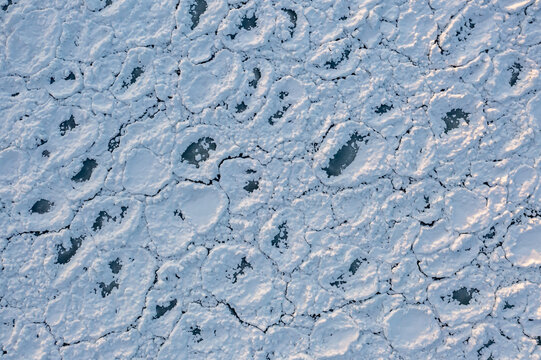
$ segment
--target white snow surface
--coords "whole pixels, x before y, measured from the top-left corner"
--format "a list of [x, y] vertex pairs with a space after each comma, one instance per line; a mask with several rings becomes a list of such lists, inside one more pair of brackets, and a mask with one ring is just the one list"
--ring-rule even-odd
[[0, 359], [533, 359], [541, 359], [541, 0], [70, 0], [0, 0]]

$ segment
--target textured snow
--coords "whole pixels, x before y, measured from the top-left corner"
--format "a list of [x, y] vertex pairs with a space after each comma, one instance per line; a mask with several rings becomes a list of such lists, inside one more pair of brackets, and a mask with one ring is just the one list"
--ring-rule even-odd
[[351, 0], [155, 0], [82, 0], [66, 1], [0, 0], [0, 359], [541, 359], [541, 0]]

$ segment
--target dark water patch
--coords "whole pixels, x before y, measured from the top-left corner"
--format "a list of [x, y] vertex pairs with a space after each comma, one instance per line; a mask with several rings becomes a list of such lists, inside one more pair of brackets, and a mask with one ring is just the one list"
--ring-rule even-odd
[[87, 159], [83, 161], [83, 165], [79, 172], [71, 178], [72, 181], [77, 182], [85, 182], [89, 180], [94, 170], [97, 166], [97, 164], [96, 160], [87, 158]]
[[236, 105], [236, 113], [240, 113], [244, 112], [247, 108], [247, 105], [243, 102], [239, 103], [241, 104]]
[[126, 213], [129, 208], [128, 206], [121, 206], [121, 211], [120, 215], [121, 219], [123, 219]]
[[278, 232], [271, 241], [271, 245], [277, 248], [281, 248], [282, 247], [287, 249], [288, 248], [288, 244], [287, 242], [288, 236], [287, 223], [285, 222], [278, 226]]
[[347, 283], [348, 282], [343, 279], [343, 276], [345, 275], [341, 274], [337, 279], [337, 280], [330, 283], [329, 284], [334, 287], [341, 288], [341, 286]]
[[[493, 339], [489, 339], [481, 348], [477, 350], [478, 356], [480, 359], [483, 351], [483, 350], [488, 348], [492, 345], [496, 343], [495, 342]], [[492, 353], [488, 359], [487, 357], [487, 360], [492, 359]]]
[[289, 105], [284, 105], [281, 110], [277, 110], [270, 118], [269, 116], [268, 122], [270, 125], [274, 125], [276, 121], [277, 120], [283, 117], [284, 113], [288, 110], [291, 105], [287, 104]]
[[254, 13], [249, 19], [246, 15], [241, 19], [241, 23], [238, 27], [239, 29], [243, 29], [248, 31], [256, 27], [257, 27], [257, 19]]
[[9, 7], [9, 6], [13, 4], [12, 0], [8, 0], [6, 5], [3, 5], [2, 8], [3, 11], [7, 11]]
[[456, 32], [455, 35], [458, 41], [466, 41], [471, 34], [476, 25], [470, 17], [468, 20], [464, 22]]
[[108, 221], [113, 220], [111, 221], [116, 221], [116, 218], [112, 217], [105, 211], [100, 211], [92, 226], [92, 230], [95, 232], [102, 229], [104, 221]]
[[[195, 342], [199, 343], [199, 342], [203, 341], [203, 338], [201, 336], [201, 329], [197, 326], [192, 327], [192, 325], [189, 330], [192, 335], [196, 338], [195, 341]], [[231, 312], [231, 309], [230, 310]]]
[[297, 22], [298, 18], [296, 12], [290, 9], [284, 8], [280, 9], [285, 12], [289, 17], [290, 21], [292, 24], [293, 25], [289, 26], [289, 32], [291, 37], [293, 37], [294, 31], [297, 25]]
[[84, 235], [76, 238], [70, 238], [71, 245], [69, 249], [65, 249], [65, 247], [61, 244], [57, 245], [58, 254], [56, 263], [61, 264], [67, 264], [76, 253], [81, 246], [84, 239]]
[[42, 157], [48, 157], [50, 156], [50, 152], [47, 150], [43, 150], [42, 153]]
[[50, 77], [49, 82], [50, 86], [51, 85], [56, 81], [54, 77]]
[[185, 219], [184, 215], [180, 209], [176, 209], [174, 212], [174, 216], [180, 217], [182, 220], [186, 220]]
[[256, 190], [259, 189], [259, 182], [256, 180], [251, 180], [247, 182], [247, 184], [242, 188], [246, 191], [250, 193], [251, 193]]
[[429, 196], [424, 195], [423, 197], [425, 204], [424, 209], [430, 209], [431, 205], [430, 204], [430, 200]]
[[321, 169], [327, 173], [328, 177], [341, 175], [344, 170], [353, 162], [357, 154], [359, 148], [359, 144], [363, 141], [364, 137], [355, 133], [351, 137], [346, 144], [341, 147], [329, 162], [329, 166]]
[[217, 145], [213, 138], [208, 137], [204, 137], [189, 145], [186, 149], [181, 156], [182, 160], [194, 165], [198, 168], [200, 163], [205, 161], [210, 157], [209, 152], [216, 150]]
[[69, 119], [64, 121], [60, 123], [59, 128], [61, 137], [62, 136], [64, 136], [67, 132], [72, 130], [79, 125], [76, 123], [73, 115], [71, 115]]
[[469, 117], [470, 113], [465, 112], [461, 109], [459, 108], [455, 108], [445, 114], [447, 115], [442, 118], [442, 119], [445, 123], [446, 127], [444, 131], [446, 133], [450, 132], [449, 131], [459, 127], [461, 120], [464, 120], [468, 125], [469, 123]]
[[380, 106], [375, 109], [375, 113], [380, 115], [386, 113], [392, 109], [393, 109], [393, 105], [381, 104]]
[[483, 235], [483, 238], [486, 239], [493, 239], [496, 234], [496, 231], [494, 226], [492, 226], [487, 234]]
[[118, 274], [122, 268], [122, 265], [119, 257], [114, 260], [109, 262], [109, 266], [113, 274]]
[[461, 289], [453, 291], [452, 298], [454, 300], [458, 301], [460, 305], [469, 305], [471, 300], [474, 293], [478, 293], [478, 289], [467, 289], [466, 287], [462, 287]]
[[[269, 116], [268, 122], [271, 126], [275, 124], [275, 120], [282, 118], [284, 114], [289, 108], [292, 104], [285, 104], [287, 105], [283, 105], [281, 109], [276, 111], [270, 118]], [[278, 95], [279, 99], [282, 100], [289, 96], [289, 93], [285, 91], [281, 91]]]
[[177, 304], [177, 300], [175, 299], [174, 299], [170, 301], [168, 305], [164, 306], [156, 305], [156, 315], [152, 318], [156, 319], [158, 319], [161, 317], [169, 311], [173, 309]]
[[505, 302], [503, 309], [505, 310], [507, 309], [511, 309], [515, 307], [514, 305], [510, 304], [506, 301]]
[[112, 153], [115, 149], [119, 147], [120, 143], [121, 134], [120, 131], [114, 137], [109, 140], [108, 147], [108, 151]]
[[119, 288], [119, 284], [115, 281], [110, 282], [112, 283], [106, 284], [104, 282], [100, 282], [99, 285], [99, 286], [101, 290], [101, 296], [104, 298], [110, 295], [114, 288], [118, 289]]
[[324, 67], [328, 69], [337, 69], [338, 66], [344, 61], [348, 59], [351, 51], [352, 50], [346, 49], [342, 55], [340, 59], [334, 60], [336, 59], [332, 59], [329, 61], [325, 62]]
[[355, 275], [358, 270], [359, 269], [361, 265], [363, 260], [366, 261], [366, 259], [360, 260], [362, 259], [355, 259], [351, 264], [349, 268], [349, 273], [350, 271], [351, 275]]
[[55, 203], [48, 201], [50, 200], [43, 199], [39, 199], [41, 200], [36, 201], [29, 211], [32, 213], [43, 214], [48, 213], [54, 204]]
[[507, 70], [511, 72], [511, 76], [509, 81], [509, 85], [512, 87], [516, 85], [517, 81], [519, 80], [519, 76], [523, 67], [520, 63], [515, 62], [513, 65], [508, 68], [509, 69]]
[[124, 81], [122, 85], [123, 88], [127, 88], [130, 85], [134, 84], [137, 80], [144, 72], [144, 68], [140, 67], [136, 67], [132, 70], [131, 75], [131, 77], [129, 83], [129, 84]]
[[201, 15], [207, 10], [207, 2], [204, 0], [195, 0], [195, 2], [191, 4], [189, 9], [189, 13], [191, 16], [192, 25], [191, 26], [191, 30], [193, 30], [198, 26], [200, 19]]
[[257, 88], [258, 83], [261, 77], [261, 73], [260, 69], [256, 67], [253, 70], [254, 79], [250, 81], [249, 80], [249, 85], [253, 87], [253, 88]]
[[76, 79], [76, 78], [73, 72], [70, 71], [69, 75], [65, 78], [63, 79], [66, 81], [72, 81]]
[[241, 262], [235, 269], [235, 271], [232, 276], [232, 282], [233, 284], [237, 282], [238, 278], [239, 275], [243, 275], [245, 274], [244, 270], [247, 268], [253, 269], [252, 265], [248, 262], [247, 263], [246, 257], [242, 257]]

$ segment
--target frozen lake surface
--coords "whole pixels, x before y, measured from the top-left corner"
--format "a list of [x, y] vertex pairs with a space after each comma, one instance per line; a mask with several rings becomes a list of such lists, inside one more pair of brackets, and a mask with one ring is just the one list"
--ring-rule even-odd
[[541, 0], [351, 0], [72, 0], [0, 0], [0, 359], [541, 359]]

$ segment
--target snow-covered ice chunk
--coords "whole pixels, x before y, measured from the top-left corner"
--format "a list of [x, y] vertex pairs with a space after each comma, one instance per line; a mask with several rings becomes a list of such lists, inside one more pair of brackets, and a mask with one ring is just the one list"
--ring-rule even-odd
[[153, 86], [155, 81], [154, 74], [154, 70], [152, 62], [153, 58], [153, 50], [146, 48], [133, 48], [128, 52], [123, 64], [122, 68], [115, 81], [111, 89], [116, 98], [123, 101], [134, 101], [153, 91]]
[[367, 187], [352, 189], [345, 189], [337, 193], [332, 199], [332, 209], [335, 217], [338, 222], [342, 223], [346, 222], [355, 226], [360, 226], [371, 222], [379, 207], [380, 203], [383, 199], [384, 194], [388, 194], [384, 186], [365, 186]]
[[536, 294], [536, 285], [528, 282], [519, 282], [509, 286], [500, 288], [496, 292], [496, 301], [494, 305], [493, 314], [496, 316], [504, 318], [516, 318], [522, 315], [526, 308], [528, 300], [528, 294]]
[[130, 47], [153, 45], [163, 45], [170, 39], [170, 35], [175, 25], [174, 19], [171, 15], [175, 12], [175, 3], [165, 0], [160, 0], [151, 2], [131, 0], [106, 0], [103, 9], [99, 12], [99, 16], [107, 22], [111, 24], [114, 30], [115, 37]]
[[210, 253], [202, 269], [203, 286], [220, 300], [229, 304], [242, 320], [264, 329], [279, 320], [281, 313], [281, 306], [285, 291], [285, 282], [272, 274], [277, 274], [271, 263], [258, 249], [245, 245], [224, 244], [214, 248]]
[[[257, 141], [260, 147], [272, 153], [286, 152], [285, 156], [289, 156], [306, 151], [303, 141], [308, 141], [308, 135], [307, 130], [313, 126], [308, 120], [304, 113], [309, 110], [309, 100], [306, 91], [306, 84], [290, 76], [286, 76], [273, 83], [266, 97], [266, 102], [255, 116], [249, 128], [257, 137]], [[240, 141], [247, 144], [250, 139], [242, 138]], [[269, 136], [277, 133], [281, 134], [278, 136]]]
[[358, 327], [348, 314], [339, 310], [325, 316], [317, 321], [310, 336], [310, 341], [314, 354], [319, 358], [329, 358], [344, 355], [348, 350], [352, 343], [357, 340], [359, 333]]
[[477, 256], [481, 247], [481, 243], [476, 236], [462, 234], [454, 237], [456, 237], [450, 246], [429, 255], [418, 255], [419, 265], [423, 272], [429, 276], [438, 277], [450, 276], [452, 275], [462, 268], [470, 264]]
[[273, 33], [276, 15], [273, 7], [268, 2], [261, 2], [257, 3], [249, 3], [236, 9], [230, 10], [227, 16], [222, 22], [218, 30], [218, 35], [226, 47], [235, 51], [244, 51], [263, 46], [268, 42], [269, 38]]
[[201, 271], [200, 267], [205, 259], [208, 251], [203, 247], [198, 246], [191, 249], [183, 256], [179, 259], [167, 261], [160, 266], [156, 273], [156, 280], [153, 287], [147, 294], [145, 308], [138, 329], [143, 333], [150, 333], [156, 336], [168, 337], [171, 332], [176, 325], [183, 314], [193, 301], [195, 295], [193, 289], [201, 285]]
[[164, 360], [176, 357], [197, 358], [241, 359], [253, 357], [252, 340], [258, 336], [256, 329], [244, 326], [236, 319], [229, 308], [224, 304], [219, 304], [215, 307], [209, 309], [193, 302], [179, 321], [159, 352], [157, 359]]
[[286, 51], [289, 56], [302, 57], [309, 48], [309, 35], [310, 25], [304, 15], [304, 11], [301, 5], [297, 4], [292, 1], [280, 1], [281, 11], [277, 11], [276, 18], [275, 36], [280, 40], [280, 46]]
[[21, 318], [20, 318], [13, 322], [14, 332], [11, 338], [6, 342], [7, 346], [2, 348], [4, 353], [3, 357], [7, 359], [28, 358], [54, 358], [60, 356], [58, 348], [55, 344], [55, 340], [54, 338], [43, 323], [35, 323], [23, 322]]
[[221, 161], [240, 152], [239, 148], [233, 143], [223, 130], [217, 127], [208, 125], [200, 125], [178, 132], [175, 146], [171, 154], [172, 158], [173, 171], [178, 177], [186, 179], [204, 181], [206, 182], [214, 178], [218, 174]]
[[473, 142], [480, 137], [485, 126], [485, 118], [482, 109], [483, 104], [481, 98], [470, 93], [470, 89], [452, 89], [437, 94], [431, 99], [428, 113], [430, 117], [430, 125], [435, 135], [439, 137], [436, 152], [443, 158], [451, 159], [461, 152], [466, 151]]
[[434, 307], [437, 315], [441, 322], [453, 326], [465, 323], [472, 323], [481, 319], [491, 312], [494, 304], [494, 277], [488, 278], [485, 273], [470, 266], [460, 271], [453, 277], [433, 282], [428, 287], [428, 298], [430, 302]]
[[221, 163], [220, 170], [220, 185], [227, 194], [230, 201], [229, 208], [230, 212], [246, 215], [265, 205], [270, 197], [272, 189], [272, 183], [266, 178], [263, 166], [257, 160], [242, 158], [235, 159], [227, 159]]
[[379, 290], [378, 277], [378, 267], [373, 259], [371, 259], [359, 248], [347, 245], [339, 245], [320, 254], [321, 260], [318, 279], [321, 286], [331, 292], [348, 300], [369, 298]]
[[227, 207], [228, 201], [222, 190], [216, 187], [190, 183], [184, 183], [179, 185], [176, 189], [179, 193], [178, 198], [178, 202], [179, 210], [183, 212], [183, 215], [197, 233], [204, 233], [209, 231], [217, 223]]
[[195, 39], [201, 35], [215, 33], [219, 25], [224, 19], [228, 12], [228, 3], [220, 0], [181, 0], [178, 4], [175, 12], [176, 28], [173, 32], [174, 37]]
[[307, 69], [312, 71], [326, 80], [334, 79], [349, 75], [355, 72], [357, 66], [360, 60], [359, 45], [356, 41], [349, 38], [346, 38], [323, 44], [309, 55], [309, 61], [307, 64]]
[[96, 341], [94, 340], [82, 341], [66, 346], [60, 347], [60, 355], [65, 358], [82, 358], [87, 357], [98, 358], [102, 357], [113, 358], [128, 358], [136, 355], [139, 347], [137, 344], [145, 340], [137, 330], [130, 329], [125, 332], [110, 333]]
[[25, 152], [20, 150], [16, 148], [7, 148], [0, 152], [0, 180], [4, 183], [10, 183], [20, 178], [21, 173], [25, 166], [28, 156]]
[[70, 229], [76, 231], [78, 236], [81, 234], [91, 234], [93, 238], [89, 243], [112, 247], [138, 244], [143, 246], [145, 243], [139, 243], [142, 239], [138, 238], [136, 232], [139, 228], [143, 206], [141, 202], [129, 197], [115, 196], [97, 196], [93, 199], [86, 202], [78, 211], [70, 225]]
[[103, 91], [109, 88], [114, 83], [116, 76], [120, 73], [125, 56], [122, 52], [117, 54], [112, 54], [98, 59], [89, 66], [84, 66], [83, 70], [85, 74], [84, 79], [84, 83], [85, 87], [99, 91]]
[[145, 148], [141, 148], [134, 150], [126, 162], [123, 174], [123, 184], [126, 190], [131, 193], [138, 194], [153, 195], [169, 181], [170, 177], [170, 167], [168, 163], [164, 163], [153, 153]]
[[510, 181], [508, 187], [509, 194], [510, 198], [517, 202], [523, 201], [532, 195], [539, 183], [538, 176], [536, 169], [526, 165], [521, 165], [510, 174]]
[[[70, 161], [75, 157], [83, 154], [92, 146], [99, 134], [98, 125], [98, 117], [87, 110], [79, 107], [63, 106], [58, 106], [53, 103], [49, 103], [38, 110], [33, 116], [36, 122], [30, 126], [26, 126], [26, 130], [22, 132], [23, 136], [30, 137], [46, 133], [45, 142], [43, 145], [43, 150], [47, 150], [49, 162], [51, 167], [63, 165]], [[30, 132], [38, 132], [38, 134], [33, 134]]]
[[68, 225], [73, 215], [73, 210], [61, 187], [56, 184], [49, 178], [47, 178], [44, 185], [38, 186], [18, 194], [17, 202], [12, 210], [12, 222], [8, 228], [19, 232], [32, 231], [44, 231], [48, 229], [59, 229]]
[[[429, 44], [435, 37], [438, 30], [437, 24], [435, 23], [434, 18], [430, 4], [426, 4], [421, 2], [415, 2], [409, 4], [408, 8], [400, 11], [396, 28], [397, 35], [395, 41], [398, 48], [401, 53], [406, 54], [419, 60], [417, 61], [423, 61], [423, 57], [429, 53]], [[386, 13], [384, 19], [392, 21]], [[382, 21], [382, 25], [385, 23]]]
[[187, 60], [183, 60], [180, 65], [180, 71], [179, 86], [184, 105], [191, 111], [197, 113], [201, 112], [204, 108], [217, 105], [231, 95], [238, 86], [240, 80], [241, 68], [239, 55], [228, 50], [222, 50], [216, 54], [212, 60], [204, 64], [196, 65]]
[[99, 249], [94, 249], [93, 254], [89, 254], [75, 268], [85, 266], [88, 270], [73, 279], [65, 278], [60, 278], [56, 285], [58, 290], [64, 290], [56, 298], [49, 303], [45, 314], [46, 320], [55, 333], [62, 338], [64, 342], [70, 343], [86, 339], [95, 339], [113, 331], [119, 331], [125, 328], [135, 321], [144, 305], [145, 293], [150, 286], [154, 277], [155, 260], [146, 250], [138, 249], [129, 249], [117, 250], [108, 253], [104, 256], [99, 256]]
[[67, 62], [56, 59], [49, 63], [51, 64], [30, 78], [29, 87], [34, 88], [46, 88], [52, 97], [59, 99], [66, 98], [82, 90], [83, 86], [83, 77], [77, 64], [73, 62]]
[[314, 194], [301, 197], [293, 202], [293, 206], [296, 211], [304, 215], [304, 224], [310, 229], [319, 231], [331, 226], [334, 222], [333, 211], [331, 201], [328, 197], [323, 194]]
[[435, 42], [431, 50], [431, 59], [435, 62], [442, 61], [446, 64], [455, 65], [462, 65], [468, 62], [477, 56], [480, 52], [493, 46], [498, 40], [498, 33], [490, 30], [497, 28], [499, 24], [502, 20], [502, 16], [494, 13], [488, 10], [489, 5], [484, 5], [473, 3], [468, 5], [448, 23], [444, 30], [439, 37], [439, 42]]
[[275, 261], [280, 271], [290, 272], [297, 267], [309, 251], [309, 247], [304, 238], [304, 232], [305, 228], [303, 218], [299, 212], [295, 211], [291, 208], [284, 208], [274, 213], [267, 223], [262, 226], [259, 235], [258, 240], [261, 251]]
[[533, 89], [535, 86], [539, 87], [539, 67], [535, 62], [524, 55], [516, 51], [509, 50], [494, 57], [494, 62], [495, 74], [488, 82], [488, 88], [492, 96], [495, 100], [504, 102], [509, 99], [513, 100], [522, 95], [526, 92]]
[[[111, 53], [114, 48], [113, 41], [114, 36], [112, 27], [90, 20], [84, 21], [73, 19], [75, 20], [63, 22], [62, 27], [62, 31], [56, 53], [58, 58], [74, 61], [83, 62], [89, 59], [100, 59]], [[94, 0], [98, 2], [102, 0]]]
[[479, 195], [472, 191], [462, 188], [457, 188], [447, 192], [445, 199], [447, 209], [449, 216], [449, 220], [453, 229], [460, 232], [474, 232], [482, 229], [487, 226], [490, 220], [490, 210], [487, 206], [487, 199]]
[[309, 342], [309, 337], [306, 330], [296, 327], [285, 326], [281, 327], [271, 327], [267, 332], [263, 340], [264, 341], [263, 348], [259, 353], [260, 357], [257, 357], [258, 359], [264, 356], [272, 356], [271, 354], [278, 357], [292, 359], [292, 358], [301, 357], [308, 352]]
[[510, 227], [508, 232], [505, 236], [504, 247], [506, 253], [506, 257], [516, 266], [523, 267], [541, 266], [541, 222], [534, 218], [527, 222], [527, 223]]
[[384, 327], [386, 336], [394, 347], [407, 352], [411, 352], [428, 347], [440, 338], [440, 327], [429, 307], [425, 306], [406, 306], [393, 310], [385, 319], [385, 323]]
[[46, 9], [42, 10], [37, 10], [22, 14], [18, 13], [11, 16], [7, 25], [9, 33], [6, 44], [6, 58], [10, 71], [25, 76], [29, 76], [47, 65], [55, 57], [55, 50], [61, 31], [58, 12], [52, 9]]
[[436, 142], [432, 132], [429, 128], [423, 127], [414, 127], [406, 134], [401, 138], [400, 145], [395, 154], [394, 168], [398, 174], [411, 177], [420, 178], [426, 175], [435, 166], [436, 154]]

